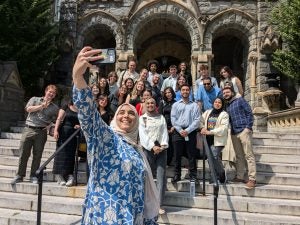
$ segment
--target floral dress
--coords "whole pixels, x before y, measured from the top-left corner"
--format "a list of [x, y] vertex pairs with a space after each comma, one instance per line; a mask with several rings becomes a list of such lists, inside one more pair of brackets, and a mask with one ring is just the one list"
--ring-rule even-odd
[[119, 224], [126, 225], [156, 224], [154, 220], [143, 220], [144, 202], [144, 191], [145, 169], [143, 159], [139, 152], [121, 136], [113, 132], [113, 130], [103, 122], [96, 108], [96, 104], [93, 100], [92, 94], [89, 88], [79, 90], [74, 87], [73, 94], [73, 100], [78, 109], [78, 116], [87, 141], [89, 159], [90, 175], [87, 187], [87, 191], [83, 209], [82, 225], [115, 225]]

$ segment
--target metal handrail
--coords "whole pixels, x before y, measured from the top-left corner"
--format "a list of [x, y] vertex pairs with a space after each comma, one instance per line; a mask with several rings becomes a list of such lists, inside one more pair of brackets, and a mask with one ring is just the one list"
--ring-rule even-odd
[[[214, 225], [217, 225], [217, 212], [218, 208], [217, 201], [219, 190], [219, 184], [216, 172], [216, 170], [213, 155], [211, 150], [207, 143], [206, 137], [204, 135], [203, 137], [203, 141], [205, 152], [207, 156], [207, 159], [209, 164], [211, 177], [213, 182], [213, 186], [214, 202]], [[205, 185], [205, 179], [204, 180], [204, 187]], [[205, 164], [204, 167], [202, 168], [205, 168]], [[205, 196], [205, 191], [204, 194]], [[205, 173], [204, 176], [205, 177]], [[205, 154], [204, 155], [205, 157]]]
[[[55, 158], [58, 153], [81, 131], [81, 129], [77, 129], [53, 154], [49, 157], [47, 161], [42, 164], [35, 173], [38, 180], [38, 196], [37, 215], [37, 225], [41, 225], [41, 217], [42, 199], [43, 179], [44, 170], [45, 170], [47, 165], [51, 162], [51, 160]], [[76, 152], [78, 151], [79, 145], [79, 136], [77, 136], [77, 143]], [[77, 182], [77, 175], [76, 177], [76, 184]], [[76, 168], [75, 168], [76, 170], [78, 169]]]

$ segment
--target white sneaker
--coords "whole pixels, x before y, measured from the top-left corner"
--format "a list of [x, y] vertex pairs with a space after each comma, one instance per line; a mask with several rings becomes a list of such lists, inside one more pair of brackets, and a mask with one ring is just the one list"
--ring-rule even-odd
[[56, 179], [58, 184], [62, 186], [66, 185], [66, 182], [63, 176], [59, 174], [57, 176], [56, 174]]
[[68, 187], [73, 186], [74, 182], [74, 178], [73, 175], [69, 175], [68, 178], [67, 182], [66, 183], [67, 188]]

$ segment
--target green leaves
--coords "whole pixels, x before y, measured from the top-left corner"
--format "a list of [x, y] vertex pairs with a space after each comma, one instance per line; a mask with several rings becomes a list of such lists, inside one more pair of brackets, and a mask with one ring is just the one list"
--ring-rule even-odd
[[272, 10], [271, 17], [271, 22], [275, 29], [279, 34], [282, 38], [283, 42], [285, 45], [283, 49], [275, 51], [273, 55], [273, 65], [284, 74], [288, 76], [296, 79], [300, 79], [300, 0], [283, 0]]
[[0, 59], [4, 61], [11, 60], [17, 61], [19, 70], [23, 84], [28, 95], [32, 93], [33, 88], [37, 86], [38, 82], [38, 78], [43, 78], [44, 74], [48, 71], [58, 57], [58, 51], [56, 43], [58, 39], [58, 25], [53, 22], [53, 16], [51, 12], [52, 1], [46, 0], [2, 0], [0, 4], [0, 28], [1, 32], [0, 39]]

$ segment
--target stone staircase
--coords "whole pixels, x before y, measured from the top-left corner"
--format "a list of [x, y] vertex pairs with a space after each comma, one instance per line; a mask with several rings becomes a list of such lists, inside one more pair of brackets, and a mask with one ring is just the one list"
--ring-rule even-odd
[[[258, 133], [254, 133], [254, 146], [257, 163], [258, 174], [257, 178], [258, 184], [254, 190], [246, 190], [243, 184], [231, 184], [221, 185], [218, 200], [218, 225], [300, 225], [300, 134]], [[15, 175], [18, 161], [20, 132], [20, 127], [11, 127], [12, 133], [1, 132], [0, 150], [0, 225], [31, 225], [36, 224], [36, 215], [38, 186], [27, 181], [11, 186], [10, 181]], [[168, 178], [167, 191], [164, 203], [167, 213], [159, 218], [159, 224], [213, 225], [213, 186], [206, 182], [206, 196], [202, 196], [202, 182], [196, 185], [196, 197], [189, 198], [189, 181], [184, 179], [176, 184], [172, 184], [170, 179], [173, 175], [172, 168], [168, 168], [167, 174]], [[85, 192], [86, 175], [84, 171], [85, 163], [80, 163], [79, 167], [80, 171], [78, 177], [79, 185], [75, 187], [61, 187], [55, 183], [52, 171], [52, 162], [44, 173], [42, 220], [42, 225], [70, 225], [80, 224], [82, 204]], [[44, 150], [42, 162], [44, 161], [54, 152], [56, 143], [49, 136]], [[198, 161], [198, 177], [202, 178], [202, 161]], [[187, 176], [187, 170], [183, 168], [182, 176]], [[32, 161], [29, 160], [28, 167]]]

